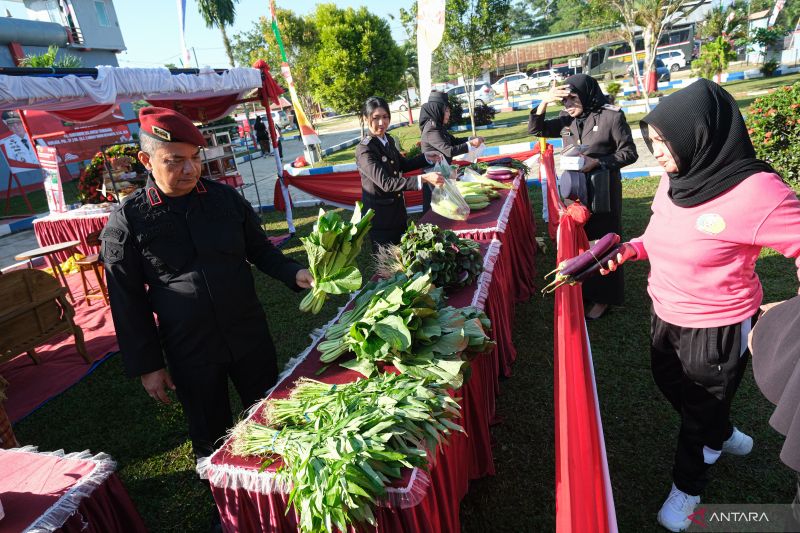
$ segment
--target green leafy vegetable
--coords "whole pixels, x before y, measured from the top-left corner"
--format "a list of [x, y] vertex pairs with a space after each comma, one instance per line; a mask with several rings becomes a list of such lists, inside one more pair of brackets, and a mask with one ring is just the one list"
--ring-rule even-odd
[[299, 527], [302, 532], [333, 531], [334, 527], [346, 532], [348, 525], [375, 524], [374, 510], [392, 480], [401, 478], [403, 469], [416, 467], [427, 470], [430, 456], [452, 431], [464, 431], [455, 421], [460, 415], [460, 406], [441, 385], [403, 375], [384, 373], [373, 378], [342, 385], [329, 385], [309, 379], [300, 379], [288, 398], [267, 401], [265, 412], [267, 424], [245, 421], [234, 429], [233, 452], [239, 455], [265, 456], [264, 463], [269, 466], [279, 455], [283, 462], [276, 472], [278, 479], [291, 488], [289, 502], [299, 514]]
[[355, 354], [355, 359], [344, 361], [340, 365], [369, 377], [378, 373], [378, 362], [390, 363], [403, 373], [434, 380], [454, 388], [461, 388], [470, 360], [476, 355], [486, 351], [494, 345], [489, 337], [490, 323], [484, 312], [471, 307], [461, 308], [443, 307], [442, 289], [433, 286], [430, 273], [418, 273], [409, 279], [404, 273], [370, 285], [356, 298], [353, 308], [342, 315], [339, 321], [327, 330], [326, 339], [319, 344], [320, 360], [324, 363], [332, 363], [350, 351]]
[[301, 239], [307, 254], [310, 271], [316, 283], [300, 304], [300, 310], [306, 312], [319, 313], [328, 294], [340, 294], [353, 292], [361, 287], [362, 279], [360, 271], [354, 266], [369, 228], [374, 212], [370, 209], [362, 217], [361, 210], [361, 203], [357, 201], [350, 223], [343, 221], [339, 214], [333, 211], [327, 213], [321, 209], [313, 231], [306, 237]]
[[483, 270], [483, 261], [478, 243], [469, 239], [461, 239], [451, 230], [444, 230], [433, 224], [422, 224], [418, 226], [412, 222], [403, 236], [399, 246], [390, 245], [381, 248], [377, 255], [378, 273], [384, 277], [390, 277], [399, 272], [411, 276], [419, 272], [429, 272], [432, 283], [439, 287], [454, 288], [472, 285]]

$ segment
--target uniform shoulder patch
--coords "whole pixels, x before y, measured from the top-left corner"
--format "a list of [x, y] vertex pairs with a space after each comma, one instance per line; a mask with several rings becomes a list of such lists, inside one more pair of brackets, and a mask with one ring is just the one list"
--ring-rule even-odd
[[621, 107], [619, 106], [614, 105], [610, 104], [605, 104], [601, 107], [608, 110], [619, 112], [620, 110], [621, 112]]
[[112, 226], [106, 225], [101, 232], [100, 237], [101, 240], [108, 240], [114, 242], [120, 243], [124, 243], [127, 236], [127, 232], [124, 229]]
[[125, 242], [129, 233], [121, 228], [107, 225], [103, 229], [100, 235], [101, 245], [101, 257], [104, 262], [109, 264], [113, 264], [121, 261], [124, 257]]
[[360, 142], [360, 144], [365, 146], [369, 144], [371, 142], [372, 138], [372, 136], [366, 135]]

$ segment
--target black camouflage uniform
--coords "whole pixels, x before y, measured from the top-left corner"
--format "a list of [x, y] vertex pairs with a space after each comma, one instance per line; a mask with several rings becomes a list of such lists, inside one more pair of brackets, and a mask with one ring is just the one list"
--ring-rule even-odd
[[372, 208], [375, 212], [370, 233], [374, 248], [380, 244], [398, 244], [407, 227], [407, 214], [403, 192], [407, 190], [419, 190], [419, 180], [417, 176], [407, 178], [403, 176], [403, 172], [419, 169], [429, 165], [423, 153], [411, 159], [406, 159], [398, 152], [395, 140], [386, 133], [386, 146], [379, 138], [372, 136], [365, 137], [356, 148], [356, 163], [360, 174], [362, 187], [362, 201], [365, 208]]
[[163, 369], [166, 362], [189, 423], [189, 431], [195, 454], [199, 457], [208, 456], [233, 422], [227, 386], [229, 375], [246, 408], [256, 402], [275, 383], [277, 376], [276, 356], [263, 308], [256, 295], [251, 264], [297, 291], [294, 274], [303, 267], [282, 255], [268, 240], [252, 207], [232, 188], [203, 178], [189, 195], [171, 199], [161, 192], [150, 176], [145, 187], [127, 198], [111, 215], [101, 235], [102, 247], [113, 318], [126, 372], [131, 378]]

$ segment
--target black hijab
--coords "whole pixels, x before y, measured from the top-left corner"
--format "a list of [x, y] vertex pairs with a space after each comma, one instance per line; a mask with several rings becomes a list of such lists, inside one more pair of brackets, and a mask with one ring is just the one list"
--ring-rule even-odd
[[569, 85], [572, 93], [577, 94], [584, 110], [580, 118], [584, 118], [593, 112], [597, 111], [608, 102], [597, 81], [592, 77], [585, 74], [577, 74], [568, 78], [564, 81], [564, 85]]
[[769, 164], [757, 158], [742, 116], [733, 97], [717, 84], [705, 79], [700, 79], [688, 87], [664, 98], [657, 107], [639, 122], [647, 147], [652, 151], [649, 128], [654, 127], [668, 146], [677, 164], [678, 172], [669, 174], [669, 195], [673, 203], [681, 207], [692, 207], [713, 199], [758, 172], [775, 172]]
[[447, 97], [444, 93], [437, 91], [431, 91], [428, 102], [421, 106], [418, 124], [421, 132], [427, 122], [432, 121], [434, 125], [444, 126], [444, 118], [447, 107], [448, 109]]

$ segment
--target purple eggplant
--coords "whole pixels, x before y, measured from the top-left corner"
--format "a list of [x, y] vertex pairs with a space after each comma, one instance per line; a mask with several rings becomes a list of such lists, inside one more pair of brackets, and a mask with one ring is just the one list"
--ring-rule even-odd
[[542, 289], [542, 293], [551, 292], [565, 283], [573, 284], [580, 278], [581, 280], [598, 271], [602, 264], [606, 264], [617, 252], [619, 248], [620, 236], [614, 233], [608, 233], [592, 245], [588, 250], [577, 256], [562, 262], [557, 269], [545, 276], [546, 278], [555, 273], [555, 280]]
[[616, 256], [620, 251], [623, 245], [616, 245], [604, 256], [597, 262], [593, 264], [588, 268], [573, 277], [573, 282], [578, 283], [598, 273], [601, 268], [608, 270], [608, 262], [612, 260], [616, 260]]

